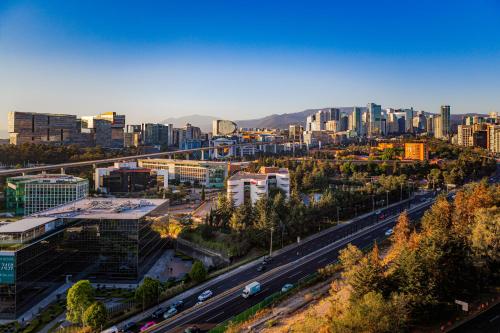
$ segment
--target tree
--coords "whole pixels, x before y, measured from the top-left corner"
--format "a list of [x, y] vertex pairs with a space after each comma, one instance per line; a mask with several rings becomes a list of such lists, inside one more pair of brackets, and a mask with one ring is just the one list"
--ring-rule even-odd
[[475, 223], [470, 236], [471, 247], [477, 263], [493, 272], [498, 271], [498, 266], [500, 263], [500, 208], [494, 207], [489, 209], [483, 208], [475, 212]]
[[411, 233], [410, 226], [410, 220], [407, 211], [405, 210], [400, 215], [394, 228], [394, 232], [391, 237], [391, 241], [392, 245], [385, 259], [386, 262], [390, 262], [399, 255], [399, 254], [408, 244]]
[[102, 302], [94, 302], [86, 309], [83, 315], [83, 321], [84, 325], [91, 327], [93, 331], [102, 331], [102, 326], [106, 323], [107, 317], [107, 310]]
[[67, 312], [66, 316], [67, 320], [76, 323], [82, 323], [82, 317], [86, 309], [93, 303], [94, 299], [94, 291], [92, 286], [89, 280], [80, 280], [73, 285], [68, 291], [67, 296]]
[[383, 268], [380, 259], [378, 252], [378, 246], [375, 244], [372, 251], [361, 259], [356, 266], [352, 267], [347, 276], [346, 281], [352, 288], [352, 296], [356, 298], [361, 297], [369, 292], [374, 291], [378, 292], [382, 290], [384, 282]]
[[404, 331], [408, 320], [408, 312], [406, 302], [403, 297], [396, 295], [391, 296], [387, 301], [381, 293], [373, 292], [369, 292], [360, 298], [351, 300], [341, 311], [340, 315], [331, 315], [331, 332], [355, 332], [378, 333], [399, 332]]
[[149, 277], [145, 277], [142, 284], [136, 289], [135, 296], [136, 302], [143, 305], [143, 307], [151, 305], [158, 302], [159, 296], [162, 290], [162, 287], [160, 281]]
[[190, 278], [194, 281], [197, 282], [201, 282], [205, 280], [207, 275], [207, 272], [202, 262], [197, 260], [198, 261], [195, 261], [189, 273]]

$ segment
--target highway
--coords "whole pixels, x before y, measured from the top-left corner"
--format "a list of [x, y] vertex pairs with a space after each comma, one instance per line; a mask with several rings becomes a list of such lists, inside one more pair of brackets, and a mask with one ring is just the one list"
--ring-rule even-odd
[[[256, 269], [258, 262], [237, 273], [206, 286], [214, 293], [214, 297], [200, 305], [196, 305], [198, 293], [189, 296], [183, 299], [186, 310], [174, 317], [159, 323], [151, 328], [146, 332], [175, 332], [191, 325], [213, 326], [240, 313], [251, 306], [261, 301], [266, 297], [280, 290], [285, 283], [294, 283], [323, 267], [337, 260], [338, 251], [350, 243], [363, 247], [373, 244], [374, 240], [383, 238], [387, 229], [393, 227], [399, 213], [404, 209], [408, 208], [409, 200], [372, 213], [363, 215], [347, 223], [336, 226], [311, 237], [297, 245], [292, 245], [274, 254], [272, 262], [267, 265], [267, 271], [259, 273]], [[419, 203], [422, 197], [412, 199], [413, 207], [409, 210], [411, 219], [416, 219], [422, 216], [426, 209], [432, 204], [432, 200], [423, 203]], [[248, 299], [241, 298], [241, 291], [246, 284], [255, 280], [259, 281], [263, 285], [260, 293]]]

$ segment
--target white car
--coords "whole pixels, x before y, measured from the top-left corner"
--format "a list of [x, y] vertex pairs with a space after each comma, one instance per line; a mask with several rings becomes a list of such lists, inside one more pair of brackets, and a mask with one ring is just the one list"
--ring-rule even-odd
[[393, 231], [393, 229], [391, 228], [389, 229], [385, 232], [385, 236], [389, 236], [392, 235]]
[[213, 296], [213, 292], [211, 290], [207, 290], [205, 291], [201, 294], [198, 296], [198, 300], [201, 302], [202, 302], [208, 299]]

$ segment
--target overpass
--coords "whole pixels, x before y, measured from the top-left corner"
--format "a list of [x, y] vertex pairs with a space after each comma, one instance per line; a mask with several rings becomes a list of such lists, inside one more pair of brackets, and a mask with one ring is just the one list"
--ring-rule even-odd
[[192, 153], [200, 151], [209, 151], [237, 147], [261, 146], [272, 145], [280, 145], [293, 142], [284, 141], [286, 142], [257, 142], [237, 144], [227, 145], [212, 147], [205, 147], [189, 149], [152, 153], [128, 156], [116, 157], [104, 159], [75, 162], [47, 165], [25, 168], [10, 169], [4, 170], [0, 170], [0, 177], [5, 176], [33, 173], [55, 170], [60, 170], [63, 174], [67, 168], [90, 166], [96, 167], [98, 165], [115, 163], [113, 162], [127, 161], [139, 159], [143, 159], [163, 157], [172, 158], [173, 155], [178, 154], [186, 154], [187, 157]]

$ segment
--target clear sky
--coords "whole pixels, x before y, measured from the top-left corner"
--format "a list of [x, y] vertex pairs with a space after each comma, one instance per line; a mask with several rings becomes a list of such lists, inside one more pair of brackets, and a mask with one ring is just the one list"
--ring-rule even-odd
[[373, 101], [387, 107], [407, 107], [436, 112], [441, 104], [451, 104], [453, 113], [500, 111], [500, 0], [475, 0], [313, 1], [274, 0], [136, 1], [77, 0], [25, 1], [0, 0], [0, 129], [5, 129], [7, 111], [57, 112], [84, 115], [114, 110], [127, 115], [127, 122], [158, 121], [173, 116], [203, 114], [235, 119], [255, 118], [273, 113], [294, 112], [314, 107], [363, 105]]

